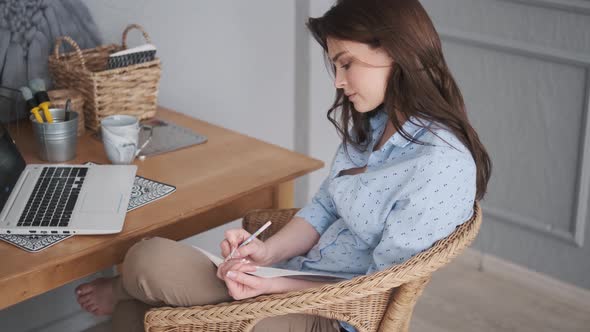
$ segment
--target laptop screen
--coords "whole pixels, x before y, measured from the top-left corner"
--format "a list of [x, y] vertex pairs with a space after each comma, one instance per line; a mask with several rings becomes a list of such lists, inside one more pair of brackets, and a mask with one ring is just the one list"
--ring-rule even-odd
[[3, 209], [5, 204], [22, 172], [26, 166], [26, 164], [9, 134], [7, 130], [0, 123], [0, 212]]

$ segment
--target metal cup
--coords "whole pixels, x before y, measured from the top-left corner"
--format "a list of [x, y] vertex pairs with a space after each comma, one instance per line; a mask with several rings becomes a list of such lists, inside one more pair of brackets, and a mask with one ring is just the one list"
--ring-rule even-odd
[[30, 116], [34, 133], [37, 143], [39, 157], [43, 160], [51, 162], [62, 162], [74, 159], [76, 154], [77, 140], [78, 114], [74, 112], [68, 112], [68, 117], [66, 120], [66, 113], [64, 109], [53, 108], [49, 109], [54, 121], [53, 123], [38, 123], [33, 115]]

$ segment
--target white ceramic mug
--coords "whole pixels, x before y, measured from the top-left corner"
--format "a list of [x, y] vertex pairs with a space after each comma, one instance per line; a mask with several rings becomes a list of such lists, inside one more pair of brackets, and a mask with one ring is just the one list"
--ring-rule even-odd
[[[102, 139], [108, 159], [114, 164], [130, 164], [141, 151], [151, 141], [152, 135], [152, 127], [148, 126], [140, 126], [138, 118], [128, 115], [112, 115], [101, 119], [101, 129]], [[149, 130], [149, 135], [145, 142], [139, 148], [139, 134], [141, 130]]]

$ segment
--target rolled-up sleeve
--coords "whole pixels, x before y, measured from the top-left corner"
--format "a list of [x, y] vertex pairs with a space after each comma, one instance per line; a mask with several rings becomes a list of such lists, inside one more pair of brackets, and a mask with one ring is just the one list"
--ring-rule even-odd
[[315, 194], [310, 203], [303, 207], [303, 208], [295, 215], [304, 219], [312, 225], [320, 235], [338, 218], [334, 204], [327, 189], [329, 182], [329, 177], [324, 180], [317, 193]]
[[[317, 192], [313, 197], [310, 203], [305, 206], [295, 215], [304, 219], [312, 225], [320, 235], [336, 220], [339, 218], [332, 198], [328, 189], [332, 177], [328, 175], [321, 185]], [[335, 154], [330, 165], [330, 174], [333, 174], [335, 165], [339, 162], [338, 159], [342, 155], [342, 145], [340, 145]]]

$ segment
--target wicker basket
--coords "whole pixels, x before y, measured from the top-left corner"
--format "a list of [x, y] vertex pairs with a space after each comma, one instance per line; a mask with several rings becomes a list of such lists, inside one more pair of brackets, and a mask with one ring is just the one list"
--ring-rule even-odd
[[52, 107], [65, 108], [65, 106], [67, 99], [71, 99], [71, 111], [78, 113], [78, 124], [77, 135], [82, 136], [85, 132], [85, 119], [83, 109], [85, 101], [81, 93], [75, 90], [71, 89], [59, 89], [57, 90], [51, 90], [47, 91], [50, 99]]
[[[159, 59], [125, 67], [107, 70], [108, 57], [111, 53], [126, 49], [126, 41], [128, 32], [134, 28], [140, 30], [147, 42], [151, 43], [149, 36], [140, 25], [132, 24], [124, 30], [122, 38], [122, 45], [111, 44], [89, 49], [81, 50], [77, 43], [68, 36], [57, 37], [55, 44], [54, 54], [49, 57], [49, 70], [54, 80], [55, 88], [69, 88], [77, 90], [83, 95], [85, 102], [84, 110], [86, 127], [95, 131], [99, 130], [101, 118], [115, 114], [124, 114], [136, 116], [140, 119], [155, 117], [157, 106], [157, 99], [161, 69]], [[60, 48], [64, 41], [73, 47], [75, 51], [60, 55]]]

